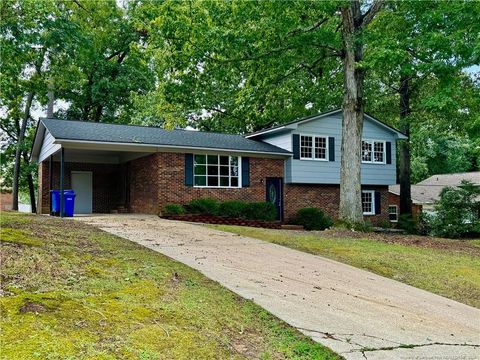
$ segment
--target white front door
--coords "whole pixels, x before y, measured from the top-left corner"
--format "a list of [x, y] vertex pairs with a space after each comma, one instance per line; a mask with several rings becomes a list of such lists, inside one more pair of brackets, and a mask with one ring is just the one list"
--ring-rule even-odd
[[88, 214], [92, 213], [92, 172], [82, 171], [71, 171], [71, 180], [72, 190], [74, 190], [76, 195], [75, 200], [74, 210], [74, 214]]

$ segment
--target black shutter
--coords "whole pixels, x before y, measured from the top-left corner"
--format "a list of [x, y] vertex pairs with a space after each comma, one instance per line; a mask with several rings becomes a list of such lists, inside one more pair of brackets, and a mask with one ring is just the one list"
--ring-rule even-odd
[[386, 142], [386, 162], [387, 164], [391, 164], [392, 162], [391, 145], [391, 142]]
[[241, 158], [242, 164], [242, 187], [249, 187], [250, 185], [250, 176], [249, 178], [250, 172], [249, 157], [243, 157]]
[[375, 204], [375, 214], [381, 214], [381, 193], [377, 191], [376, 190], [374, 194], [375, 196], [375, 200], [374, 198]]
[[300, 159], [300, 135], [298, 134], [293, 134], [293, 158], [296, 159]]
[[185, 154], [185, 186], [193, 186], [193, 154]]
[[328, 139], [328, 143], [329, 161], [335, 161], [335, 138], [333, 137], [329, 137]]

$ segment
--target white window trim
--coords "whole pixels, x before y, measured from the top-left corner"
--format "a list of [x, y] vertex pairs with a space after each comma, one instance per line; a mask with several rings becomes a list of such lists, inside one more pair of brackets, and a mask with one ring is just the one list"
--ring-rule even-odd
[[363, 212], [363, 198], [362, 201], [362, 209], [363, 215], [374, 215], [376, 214], [375, 203], [375, 191], [373, 190], [362, 190], [362, 194], [365, 193], [371, 193], [371, 212]]
[[[192, 167], [193, 174], [193, 187], [200, 188], [214, 188], [233, 189], [242, 188], [242, 157], [234, 155], [215, 154], [197, 153], [193, 153], [193, 169]], [[208, 163], [208, 156], [217, 156], [218, 158], [221, 156], [229, 156], [229, 163], [230, 165], [230, 157], [238, 157], [238, 186], [221, 186], [195, 185], [195, 155], [199, 155], [206, 156], [206, 160]], [[204, 177], [208, 178], [208, 166], [209, 165], [205, 164], [207, 173]], [[231, 182], [230, 167], [229, 165], [229, 184]], [[218, 161], [218, 167], [220, 167], [220, 161]], [[209, 179], [206, 179], [207, 184]], [[196, 176], [202, 176], [201, 174]], [[221, 177], [218, 174], [217, 177]], [[220, 170], [219, 173], [220, 175]]]
[[[363, 146], [363, 142], [367, 142], [371, 144], [372, 150], [371, 157], [372, 161], [364, 161], [363, 158], [363, 149], [361, 150], [362, 152], [362, 163], [369, 164], [386, 164], [386, 141], [384, 140], [366, 139], [362, 139], [362, 144]], [[379, 143], [383, 143], [383, 160], [382, 162], [374, 161], [374, 144], [375, 142]]]
[[[299, 150], [300, 160], [321, 161], [329, 161], [329, 136], [324, 135], [314, 134], [301, 133], [300, 135], [299, 133]], [[311, 158], [307, 157], [302, 157], [301, 154], [301, 137], [303, 136], [312, 138], [312, 156]], [[319, 158], [315, 158], [315, 138], [324, 138], [326, 142], [325, 155], [325, 159]]]
[[393, 204], [388, 206], [388, 214], [390, 217], [390, 207], [395, 207], [396, 209], [396, 217], [397, 219], [395, 220], [390, 220], [389, 218], [389, 221], [393, 223], [397, 223], [398, 222], [398, 206]]

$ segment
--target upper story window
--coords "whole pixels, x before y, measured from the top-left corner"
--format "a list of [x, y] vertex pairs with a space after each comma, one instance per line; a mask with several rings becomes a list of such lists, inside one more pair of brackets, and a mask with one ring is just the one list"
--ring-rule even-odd
[[385, 145], [385, 141], [363, 140], [362, 143], [362, 163], [375, 163], [384, 164], [386, 159], [385, 150], [386, 149]]
[[362, 192], [362, 205], [363, 215], [374, 215], [375, 213], [375, 191], [366, 190]]
[[300, 135], [300, 159], [326, 160], [328, 159], [328, 152], [327, 148], [328, 144], [327, 137], [318, 136]]
[[194, 154], [194, 187], [240, 187], [239, 157], [235, 156], [214, 155]]

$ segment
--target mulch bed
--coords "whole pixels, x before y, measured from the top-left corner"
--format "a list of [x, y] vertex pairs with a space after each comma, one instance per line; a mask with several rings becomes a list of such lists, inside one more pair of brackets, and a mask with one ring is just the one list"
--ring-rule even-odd
[[281, 229], [281, 223], [277, 221], [270, 222], [257, 220], [252, 220], [237, 218], [232, 218], [212, 215], [200, 214], [186, 214], [184, 215], [164, 215], [160, 217], [162, 218], [171, 220], [175, 220], [191, 222], [197, 222], [211, 224], [233, 225], [240, 226], [246, 226], [263, 228], [276, 229]]

